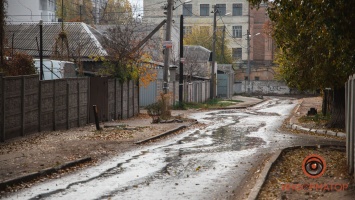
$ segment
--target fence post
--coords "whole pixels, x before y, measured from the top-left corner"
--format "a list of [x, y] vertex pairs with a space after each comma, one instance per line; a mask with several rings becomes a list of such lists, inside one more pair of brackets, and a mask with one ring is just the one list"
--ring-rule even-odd
[[52, 98], [53, 96], [53, 119], [52, 123], [53, 127], [53, 131], [57, 130], [56, 129], [56, 80], [53, 80], [53, 91], [52, 96], [53, 94]]
[[0, 105], [1, 106], [0, 111], [1, 111], [0, 114], [0, 142], [4, 142], [5, 140], [5, 81], [3, 77], [3, 73], [0, 73], [0, 86], [1, 94], [2, 94], [0, 98], [1, 98], [0, 101], [1, 104]]
[[69, 108], [70, 110], [69, 103], [69, 99], [70, 101], [69, 94], [69, 84], [67, 81], [66, 86], [66, 105], [67, 103], [66, 108], [66, 112], [67, 110], [66, 115], [66, 119], [67, 117], [66, 124], [68, 130], [69, 128]]
[[38, 98], [38, 132], [41, 132], [41, 117], [42, 111], [41, 107], [42, 103], [42, 81], [39, 80], [39, 86], [38, 84], [39, 89]]
[[[354, 169], [354, 121], [354, 104], [352, 103], [350, 103], [350, 122], [352, 122], [348, 125], [350, 125], [349, 140], [349, 169], [348, 173], [351, 174], [353, 173]], [[351, 97], [350, 98], [350, 102], [354, 102], [354, 80], [351, 76], [350, 83], [350, 93]]]
[[117, 98], [116, 100], [117, 94], [116, 95], [117, 91], [116, 93], [117, 90], [117, 82], [115, 77], [114, 82], [114, 120], [117, 120], [117, 100], [116, 102]]
[[80, 127], [80, 82], [78, 78], [77, 81], [77, 107], [78, 121], [78, 127]]
[[25, 134], [25, 104], [24, 106], [25, 102], [25, 78], [23, 75], [21, 78], [21, 136], [24, 136]]

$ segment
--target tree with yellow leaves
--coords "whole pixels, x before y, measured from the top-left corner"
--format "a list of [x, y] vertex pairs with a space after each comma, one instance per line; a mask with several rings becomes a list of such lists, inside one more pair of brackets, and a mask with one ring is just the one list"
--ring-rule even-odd
[[[201, 29], [197, 27], [193, 27], [191, 33], [187, 34], [184, 38], [184, 45], [199, 45], [204, 47], [207, 49], [212, 50], [212, 44], [213, 40], [212, 35], [212, 30], [206, 29]], [[217, 63], [224, 64], [230, 64], [233, 62], [232, 58], [232, 54], [231, 49], [227, 46], [229, 46], [229, 41], [225, 36], [223, 39], [223, 32], [217, 30], [216, 35], [216, 59]], [[222, 52], [222, 48], [224, 48], [224, 52]]]

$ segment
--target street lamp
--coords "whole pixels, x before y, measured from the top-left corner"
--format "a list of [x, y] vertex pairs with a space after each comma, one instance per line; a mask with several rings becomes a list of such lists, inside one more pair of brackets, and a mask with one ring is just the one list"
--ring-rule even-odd
[[[247, 30], [247, 61], [248, 77], [248, 92], [249, 96], [251, 92], [250, 85], [250, 75], [251, 71], [250, 62], [250, 44], [251, 36], [249, 30]], [[256, 36], [260, 34], [261, 33], [257, 33], [253, 36]]]

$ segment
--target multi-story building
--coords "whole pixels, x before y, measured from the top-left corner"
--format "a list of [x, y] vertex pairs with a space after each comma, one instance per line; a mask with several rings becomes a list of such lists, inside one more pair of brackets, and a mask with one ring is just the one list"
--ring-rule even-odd
[[57, 21], [56, 14], [55, 15], [56, 7], [56, 0], [15, 0], [10, 0], [12, 1], [7, 1], [7, 15], [6, 19], [7, 23], [11, 24], [15, 24], [31, 22], [38, 22], [43, 19], [43, 22], [53, 22]]
[[98, 24], [100, 23], [100, 20], [102, 16], [103, 11], [105, 8], [108, 1], [109, 0], [92, 0], [93, 8], [93, 14], [95, 23]]
[[[229, 41], [229, 47], [232, 53], [234, 68], [239, 68], [241, 72], [238, 76], [242, 80], [249, 76], [247, 72], [248, 64], [248, 48], [251, 71], [251, 80], [256, 77], [260, 80], [265, 79], [261, 76], [253, 74], [255, 68], [268, 67], [271, 65], [273, 58], [273, 44], [271, 38], [264, 30], [268, 17], [266, 13], [266, 7], [263, 3], [259, 10], [253, 9], [249, 9], [249, 4], [247, 0], [221, 0], [217, 1], [207, 0], [193, 0], [190, 2], [182, 4], [183, 1], [175, 1], [173, 13], [174, 28], [179, 27], [179, 19], [180, 15], [184, 15], [184, 32], [186, 33], [191, 31], [194, 26], [200, 29], [208, 30], [212, 33], [214, 17], [214, 7], [216, 6], [218, 10], [217, 17], [217, 30], [222, 30], [225, 25], [225, 36]], [[167, 1], [155, 0], [143, 0], [143, 20], [148, 23], [158, 23], [167, 18], [164, 8], [167, 4]], [[249, 49], [248, 46], [248, 32], [249, 34]], [[174, 40], [174, 35], [171, 36]]]

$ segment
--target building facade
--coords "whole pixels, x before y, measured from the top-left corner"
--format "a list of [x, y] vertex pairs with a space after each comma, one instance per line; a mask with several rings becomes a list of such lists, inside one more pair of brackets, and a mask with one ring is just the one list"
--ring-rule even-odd
[[[231, 49], [233, 60], [233, 66], [241, 73], [236, 73], [236, 80], [244, 80], [249, 77], [247, 73], [248, 67], [248, 49], [249, 51], [249, 56], [251, 72], [250, 79], [256, 78], [260, 80], [264, 79], [263, 73], [253, 74], [256, 69], [271, 67], [273, 58], [274, 46], [271, 37], [266, 30], [269, 19], [266, 12], [267, 5], [261, 4], [259, 9], [249, 9], [249, 4], [247, 0], [221, 0], [217, 2], [210, 0], [193, 0], [189, 3], [181, 4], [182, 1], [175, 1], [173, 13], [173, 29], [178, 29], [180, 26], [180, 15], [184, 15], [184, 34], [188, 33], [194, 28], [198, 28], [201, 30], [208, 30], [213, 33], [214, 12], [215, 6], [218, 10], [216, 21], [217, 30], [225, 30], [224, 34], [229, 41], [229, 48]], [[165, 9], [167, 5], [167, 1], [155, 0], [143, 0], [143, 7], [144, 12], [143, 17], [143, 21], [150, 23], [159, 23], [166, 18]], [[270, 79], [270, 77], [265, 77], [265, 79]], [[174, 39], [173, 33], [171, 38]], [[248, 38], [249, 40], [249, 49], [248, 46]]]
[[16, 24], [32, 22], [38, 22], [43, 19], [43, 22], [53, 22], [57, 21], [56, 14], [55, 15], [56, 7], [56, 0], [15, 0], [10, 0], [12, 1], [7, 1], [7, 13], [6, 22], [9, 24]]

